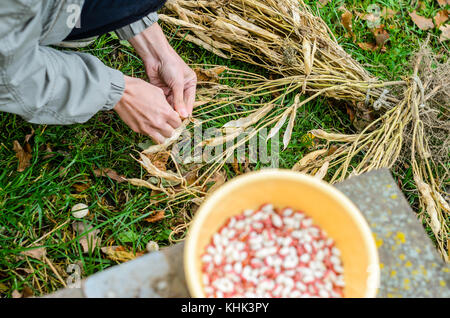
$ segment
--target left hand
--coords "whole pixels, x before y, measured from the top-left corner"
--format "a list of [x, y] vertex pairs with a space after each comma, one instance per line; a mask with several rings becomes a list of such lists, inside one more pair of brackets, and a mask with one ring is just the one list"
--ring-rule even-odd
[[197, 81], [196, 74], [181, 58], [170, 45], [159, 25], [156, 23], [138, 35], [129, 40], [129, 41], [143, 60], [150, 83], [162, 89], [169, 103], [179, 114], [182, 118], [186, 118], [192, 115], [193, 106], [195, 101], [195, 97]]

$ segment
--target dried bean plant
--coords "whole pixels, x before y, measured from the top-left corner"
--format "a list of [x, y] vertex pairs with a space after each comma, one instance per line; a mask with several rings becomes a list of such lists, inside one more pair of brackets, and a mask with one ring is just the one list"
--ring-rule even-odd
[[[440, 68], [440, 78], [435, 74], [423, 77], [423, 54], [416, 60], [412, 77], [401, 81], [383, 82], [373, 77], [341, 48], [323, 20], [313, 14], [303, 1], [291, 0], [252, 0], [198, 1], [168, 0], [166, 10], [160, 17], [168, 29], [183, 39], [194, 43], [222, 57], [236, 59], [262, 67], [277, 75], [276, 79], [269, 80], [261, 76], [240, 71], [226, 69], [216, 84], [199, 89], [199, 98], [192, 122], [184, 125], [175, 136], [162, 145], [154, 146], [140, 154], [140, 162], [150, 175], [161, 178], [157, 186], [141, 179], [130, 179], [132, 183], [149, 187], [155, 191], [164, 192], [169, 201], [175, 204], [200, 201], [206, 193], [205, 186], [240, 145], [253, 136], [247, 136], [206, 164], [198, 165], [195, 181], [188, 182], [182, 165], [175, 164], [175, 172], [157, 171], [148, 156], [168, 149], [185, 129], [193, 130], [196, 125], [222, 120], [224, 135], [202, 141], [201, 146], [214, 146], [234, 140], [248, 127], [255, 127], [254, 135], [262, 128], [270, 127], [269, 137], [274, 135], [288, 122], [283, 138], [284, 148], [289, 143], [297, 111], [301, 106], [319, 96], [348, 101], [356, 113], [355, 126], [362, 131], [351, 135], [339, 134], [317, 130], [311, 131], [315, 138], [326, 142], [297, 162], [293, 169], [329, 179], [331, 183], [341, 181], [348, 177], [382, 167], [395, 168], [402, 159], [411, 165], [415, 184], [418, 190], [420, 214], [433, 231], [443, 258], [448, 262], [448, 219], [450, 210], [445, 198], [445, 188], [448, 184], [448, 116], [449, 68]], [[296, 94], [294, 102], [288, 106], [285, 97], [290, 94]], [[163, 179], [172, 182], [170, 189], [161, 189]], [[175, 233], [184, 231], [186, 223], [177, 227]], [[230, 106], [233, 111], [219, 112]], [[300, 101], [300, 96], [306, 93], [308, 97]], [[234, 79], [238, 85], [229, 85]], [[262, 101], [255, 103], [255, 97]]]

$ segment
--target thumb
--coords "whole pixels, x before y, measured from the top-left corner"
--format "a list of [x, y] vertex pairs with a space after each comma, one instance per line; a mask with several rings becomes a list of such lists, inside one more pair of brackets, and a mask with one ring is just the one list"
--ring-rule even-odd
[[172, 87], [173, 95], [174, 108], [179, 114], [182, 118], [187, 118], [188, 116], [185, 103], [184, 100], [184, 85], [182, 84], [177, 84]]

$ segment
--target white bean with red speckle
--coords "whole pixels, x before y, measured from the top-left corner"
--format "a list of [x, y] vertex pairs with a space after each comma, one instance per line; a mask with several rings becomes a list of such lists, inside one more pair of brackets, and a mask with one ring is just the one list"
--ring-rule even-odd
[[313, 220], [301, 212], [288, 208], [278, 210], [271, 204], [265, 204], [260, 209], [254, 210], [248, 209], [241, 215], [233, 217], [214, 235], [201, 258], [202, 263], [204, 291], [207, 297], [342, 297], [345, 284], [343, 273], [344, 269], [340, 257], [340, 252], [332, 239], [327, 237], [326, 233], [314, 224]]

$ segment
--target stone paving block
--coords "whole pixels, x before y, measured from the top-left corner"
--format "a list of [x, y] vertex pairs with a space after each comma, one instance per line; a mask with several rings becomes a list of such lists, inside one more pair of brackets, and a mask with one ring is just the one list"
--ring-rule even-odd
[[416, 214], [411, 208], [391, 175], [390, 170], [382, 169], [351, 178], [335, 186], [351, 199], [358, 207], [364, 215], [374, 235], [380, 258], [381, 276], [381, 284], [377, 297], [450, 297], [450, 267], [442, 260], [433, 243], [426, 233]]

